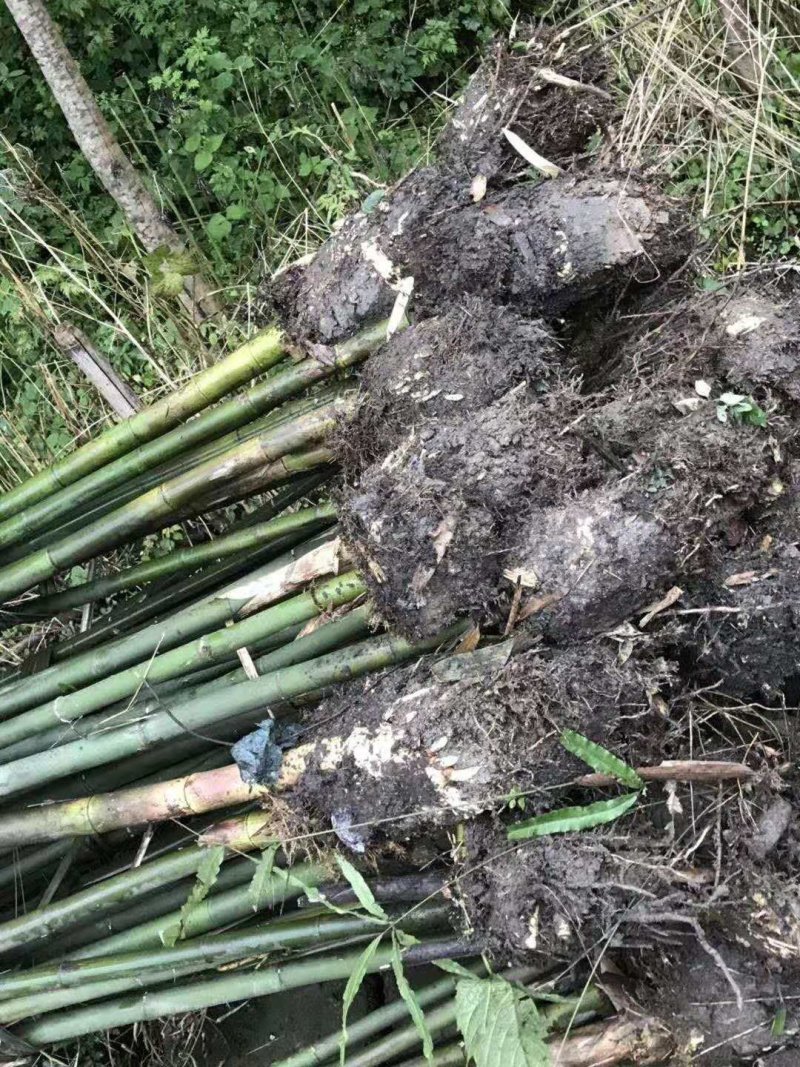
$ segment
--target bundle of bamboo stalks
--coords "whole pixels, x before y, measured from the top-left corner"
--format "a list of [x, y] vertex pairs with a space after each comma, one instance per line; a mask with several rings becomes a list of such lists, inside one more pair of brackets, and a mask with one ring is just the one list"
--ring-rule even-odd
[[[194, 842], [205, 812], [251, 808], [266, 789], [244, 783], [229, 746], [263, 717], [334, 684], [436, 648], [372, 634], [372, 614], [359, 573], [348, 568], [336, 534], [336, 510], [325, 494], [333, 459], [325, 439], [355, 403], [350, 370], [386, 338], [385, 322], [316, 358], [293, 359], [276, 329], [263, 333], [168, 397], [116, 426], [0, 499], [0, 594], [6, 625], [58, 616], [68, 623], [83, 605], [94, 605], [95, 622], [49, 648], [45, 668], [14, 670], [0, 682], [0, 794], [9, 799], [0, 813], [0, 845], [6, 860], [0, 875], [0, 949], [8, 969], [0, 979], [2, 1025], [14, 1027], [0, 1041], [0, 1052], [49, 1044], [125, 1022], [347, 975], [354, 957], [342, 950], [375, 933], [375, 919], [357, 908], [288, 910], [335, 873], [323, 864], [266, 867], [246, 849], [204, 848]], [[248, 498], [258, 506], [214, 537], [150, 560], [137, 558], [145, 534]], [[403, 920], [405, 930], [446, 934], [449, 926], [442, 903], [426, 903]], [[175, 979], [241, 962], [234, 974], [189, 987]], [[100, 562], [99, 575], [70, 585], [62, 573], [90, 559]], [[320, 962], [283, 960], [311, 947], [324, 954]], [[102, 856], [119, 852], [121, 861], [106, 872], [97, 869]], [[186, 832], [176, 833], [174, 819], [186, 820]], [[97, 1000], [89, 1009], [59, 1010]], [[125, 566], [112, 553], [125, 546]], [[264, 969], [264, 958], [282, 960]], [[394, 917], [381, 924], [390, 934]]]
[[[67, 634], [81, 607], [84, 625], [0, 681], [0, 961], [0, 1055], [18, 1059], [89, 1033], [327, 981], [355, 980], [392, 966], [402, 998], [286, 1061], [284, 1067], [335, 1061], [341, 1043], [368, 1046], [348, 1061], [366, 1067], [415, 1051], [420, 1041], [448, 1040], [453, 1033], [456, 979], [450, 975], [413, 993], [403, 975], [406, 965], [479, 954], [481, 943], [456, 937], [441, 883], [413, 875], [368, 884], [346, 859], [296, 862], [260, 802], [296, 782], [303, 746], [287, 751], [271, 784], [245, 782], [229, 748], [266, 716], [292, 717], [294, 702], [311, 700], [330, 686], [438, 650], [464, 631], [461, 626], [416, 644], [376, 630], [363, 579], [350, 565], [337, 535], [337, 510], [325, 493], [334, 460], [326, 439], [356, 403], [351, 370], [386, 338], [385, 322], [314, 358], [292, 359], [279, 332], [268, 330], [161, 402], [121, 423], [0, 499], [0, 600], [7, 625], [60, 616]], [[213, 537], [149, 560], [140, 559], [143, 535], [251, 497], [257, 506]], [[603, 995], [591, 988], [552, 1009], [552, 1029], [610, 1013]], [[72, 585], [63, 572], [94, 559], [99, 573]], [[383, 1037], [410, 1009], [415, 1022]], [[525, 983], [537, 977], [529, 968], [513, 976]]]

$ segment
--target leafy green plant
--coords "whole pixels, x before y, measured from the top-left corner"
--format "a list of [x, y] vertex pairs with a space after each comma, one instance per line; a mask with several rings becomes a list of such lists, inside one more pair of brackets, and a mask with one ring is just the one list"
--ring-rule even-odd
[[195, 881], [188, 897], [181, 910], [178, 923], [165, 929], [162, 936], [163, 944], [168, 947], [172, 947], [183, 937], [185, 924], [188, 918], [206, 898], [216, 882], [225, 856], [225, 849], [221, 845], [209, 849], [202, 859], [198, 866]]
[[726, 392], [719, 397], [717, 403], [716, 414], [719, 421], [725, 423], [730, 419], [761, 428], [766, 427], [767, 423], [766, 413], [751, 397], [741, 394]]
[[[402, 957], [402, 949], [414, 943], [416, 939], [394, 926], [389, 916], [378, 902], [360, 872], [341, 854], [337, 853], [335, 857], [337, 866], [351, 887], [363, 911], [385, 928], [367, 944], [349, 978], [343, 995], [342, 1010], [342, 1023], [339, 1040], [340, 1062], [344, 1066], [347, 1043], [347, 1017], [382, 940], [388, 935], [391, 940], [391, 965], [399, 993], [420, 1036], [425, 1058], [430, 1061], [433, 1053], [433, 1040], [426, 1024], [423, 1010], [405, 974]], [[327, 901], [317, 890], [310, 899], [314, 899], [335, 911], [340, 912], [345, 911]]]
[[547, 1029], [532, 998], [521, 988], [495, 975], [487, 978], [463, 977], [456, 984], [457, 1024], [464, 1040], [466, 1059], [478, 1067], [549, 1067], [550, 1055], [544, 1040]]
[[185, 276], [200, 267], [232, 305], [251, 302], [254, 287], [265, 273], [318, 245], [345, 212], [379, 191], [425, 155], [442, 110], [434, 89], [450, 97], [489, 37], [511, 20], [501, 0], [425, 0], [410, 7], [404, 0], [299, 0], [291, 5], [224, 0], [216, 5], [115, 0], [104, 6], [56, 0], [49, 6], [102, 109], [133, 162], [147, 176], [191, 253], [180, 256], [163, 248], [144, 256], [113, 202], [98, 185], [4, 6], [0, 10], [0, 85], [6, 90], [0, 162], [0, 404], [10, 431], [0, 437], [0, 489], [11, 486], [96, 427], [107, 414], [80, 372], [55, 351], [49, 334], [54, 309], [70, 305], [95, 346], [138, 393], [168, 386], [237, 338], [230, 323], [193, 324], [179, 302]]
[[575, 832], [615, 821], [632, 808], [639, 798], [639, 793], [629, 793], [622, 796], [586, 805], [562, 808], [513, 825], [508, 830], [508, 840], [517, 841], [560, 833]]
[[518, 841], [560, 833], [575, 832], [615, 821], [632, 808], [638, 801], [644, 782], [634, 769], [601, 745], [572, 730], [565, 730], [561, 736], [561, 744], [571, 753], [584, 761], [597, 773], [609, 776], [636, 791], [626, 793], [620, 796], [586, 805], [561, 808], [512, 825], [507, 832], [509, 840]]

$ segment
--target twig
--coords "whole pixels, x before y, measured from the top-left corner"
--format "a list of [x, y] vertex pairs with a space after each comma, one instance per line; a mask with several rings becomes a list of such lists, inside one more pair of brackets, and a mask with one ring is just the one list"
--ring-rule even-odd
[[[636, 773], [646, 781], [668, 781], [716, 783], [728, 780], [748, 780], [756, 773], [744, 764], [732, 762], [716, 761], [684, 760], [686, 761], [663, 761], [659, 765], [636, 768]], [[590, 773], [575, 779], [575, 785], [598, 787], [615, 784], [617, 780], [613, 776], [600, 773]]]

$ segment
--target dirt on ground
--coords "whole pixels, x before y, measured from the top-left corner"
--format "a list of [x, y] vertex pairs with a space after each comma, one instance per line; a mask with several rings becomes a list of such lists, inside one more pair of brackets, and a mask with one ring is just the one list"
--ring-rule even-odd
[[[691, 225], [685, 208], [650, 179], [616, 170], [602, 139], [616, 112], [596, 52], [573, 47], [561, 67], [559, 41], [548, 36], [523, 52], [497, 51], [476, 76], [442, 139], [436, 164], [410, 174], [371, 209], [354, 214], [307, 268], [284, 275], [267, 294], [297, 344], [314, 351], [393, 311], [399, 294], [410, 292], [410, 327], [389, 338], [364, 369], [359, 414], [339, 435], [343, 535], [367, 579], [378, 616], [403, 636], [430, 636], [460, 618], [488, 643], [354, 684], [324, 702], [307, 723], [316, 746], [294, 801], [356, 850], [452, 850], [453, 886], [467, 920], [500, 962], [534, 959], [600, 977], [625, 1011], [655, 1013], [675, 1036], [675, 1063], [781, 1065], [794, 1062], [797, 1021], [774, 1023], [800, 993], [800, 845], [795, 758], [800, 679], [800, 528], [797, 431], [800, 396], [800, 284], [792, 273], [752, 272], [708, 293], [693, 283]], [[653, 768], [664, 760], [746, 762], [749, 772], [735, 780], [652, 782], [623, 819], [582, 833], [509, 842], [508, 825], [561, 808], [619, 795], [619, 789], [575, 782], [588, 769], [559, 741], [565, 728], [578, 731], [635, 767]], [[546, 178], [512, 148], [508, 128], [559, 169]]]

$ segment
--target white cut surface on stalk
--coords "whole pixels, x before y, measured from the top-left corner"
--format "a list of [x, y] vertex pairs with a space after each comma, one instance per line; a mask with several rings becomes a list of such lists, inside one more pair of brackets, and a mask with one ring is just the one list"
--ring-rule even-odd
[[219, 594], [219, 598], [248, 601], [241, 610], [242, 615], [249, 614], [320, 577], [339, 574], [339, 565], [344, 561], [341, 539], [337, 537], [317, 547], [283, 567], [265, 576], [250, 581]]

